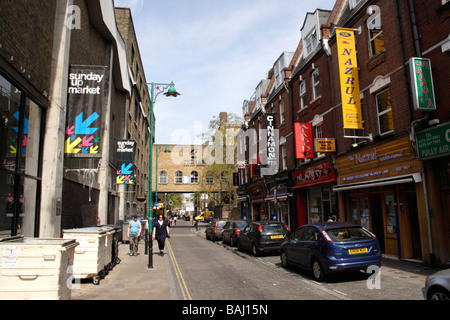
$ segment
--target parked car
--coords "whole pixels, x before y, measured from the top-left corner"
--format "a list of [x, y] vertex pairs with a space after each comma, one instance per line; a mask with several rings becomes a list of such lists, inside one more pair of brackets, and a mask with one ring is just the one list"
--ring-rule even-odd
[[280, 250], [281, 246], [289, 232], [288, 228], [284, 223], [273, 221], [261, 221], [257, 222], [250, 222], [244, 229], [240, 231], [238, 239], [238, 249], [241, 251], [246, 250], [250, 250], [254, 256], [257, 256], [263, 252], [268, 252], [278, 250]]
[[208, 222], [210, 219], [213, 213], [212, 211], [204, 211], [200, 213], [201, 214], [197, 216], [193, 219], [195, 220], [204, 222]]
[[206, 238], [207, 239], [214, 241], [223, 239], [222, 238], [222, 234], [223, 228], [225, 225], [229, 220], [212, 220], [208, 225], [205, 230]]
[[381, 267], [382, 263], [382, 255], [378, 240], [372, 233], [358, 225], [344, 222], [330, 223], [311, 224], [303, 226], [298, 229], [290, 235], [286, 242], [281, 245], [281, 264], [286, 267], [290, 264], [294, 264], [312, 271], [315, 279], [322, 282], [329, 274], [347, 270], [367, 269], [370, 266], [376, 266]]
[[438, 272], [434, 274], [427, 277], [425, 282], [425, 286], [422, 290], [423, 295], [426, 300], [450, 300], [450, 269], [446, 269]]
[[232, 246], [237, 246], [238, 241], [237, 241], [240, 231], [244, 229], [248, 224], [251, 221], [245, 220], [231, 220], [233, 221], [228, 221], [226, 225], [223, 228], [223, 241], [224, 243], [228, 243]]

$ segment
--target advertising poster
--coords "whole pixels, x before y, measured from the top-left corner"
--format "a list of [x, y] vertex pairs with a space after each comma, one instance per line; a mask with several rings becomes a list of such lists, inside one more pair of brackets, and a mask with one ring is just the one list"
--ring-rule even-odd
[[127, 184], [134, 184], [134, 174], [135, 168], [134, 163], [136, 142], [133, 140], [118, 140], [117, 143], [116, 156], [117, 154], [117, 167], [116, 184], [122, 185]]
[[65, 156], [71, 158], [101, 158], [101, 147], [103, 117], [103, 109], [108, 82], [106, 68], [102, 66], [71, 66], [69, 76], [67, 119], [67, 123], [65, 145]]

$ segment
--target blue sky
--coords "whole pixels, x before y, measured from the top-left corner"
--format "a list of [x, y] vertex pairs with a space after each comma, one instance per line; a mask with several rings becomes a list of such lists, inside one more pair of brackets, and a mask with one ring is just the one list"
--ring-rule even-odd
[[242, 101], [251, 98], [259, 82], [266, 77], [268, 71], [283, 51], [295, 51], [300, 39], [300, 30], [307, 12], [313, 12], [316, 8], [332, 10], [335, 0], [233, 0], [219, 1], [215, 0], [163, 1], [135, 0], [115, 0], [116, 7], [131, 7], [147, 82], [171, 83], [172, 79], [181, 95], [175, 99], [161, 95], [157, 98], [155, 106], [156, 121], [156, 144], [177, 144], [200, 143], [196, 138], [197, 133], [206, 131], [210, 121], [221, 112], [232, 112], [242, 117]]

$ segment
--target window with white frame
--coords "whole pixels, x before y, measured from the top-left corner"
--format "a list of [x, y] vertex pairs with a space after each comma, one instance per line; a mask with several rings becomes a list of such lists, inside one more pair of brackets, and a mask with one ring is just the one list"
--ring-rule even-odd
[[159, 184], [167, 184], [168, 182], [168, 175], [166, 171], [161, 171], [159, 174]]
[[282, 144], [281, 146], [282, 158], [282, 170], [286, 170], [287, 168], [287, 149], [286, 144]]
[[175, 174], [175, 184], [183, 184], [183, 173], [181, 171], [177, 171]]
[[379, 131], [380, 135], [391, 132], [394, 130], [392, 109], [390, 92], [388, 88], [385, 90], [380, 92], [376, 94], [377, 111], [378, 117]]
[[192, 171], [190, 177], [190, 183], [193, 184], [198, 184], [199, 182], [199, 175], [197, 171]]
[[313, 98], [314, 100], [320, 97], [321, 96], [320, 81], [319, 74], [319, 70], [317, 69], [315, 69], [312, 74], [312, 78], [313, 94]]
[[303, 109], [307, 107], [306, 89], [306, 84], [305, 80], [304, 80], [300, 82], [300, 109]]
[[307, 55], [311, 54], [316, 48], [318, 44], [318, 40], [316, 30], [314, 27], [305, 39]]
[[367, 19], [367, 24], [369, 35], [369, 43], [370, 57], [374, 56], [378, 53], [385, 49], [384, 36], [382, 26], [381, 15], [379, 10], [377, 10]]
[[214, 176], [210, 175], [206, 176], [206, 183], [207, 185], [211, 185], [214, 184]]

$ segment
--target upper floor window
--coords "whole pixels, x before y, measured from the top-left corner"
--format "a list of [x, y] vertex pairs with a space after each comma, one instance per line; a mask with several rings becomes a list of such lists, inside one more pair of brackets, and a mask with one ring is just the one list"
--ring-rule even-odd
[[199, 182], [199, 175], [197, 171], [192, 171], [190, 177], [190, 183], [193, 184], [198, 184]]
[[376, 94], [377, 111], [378, 115], [379, 131], [380, 134], [384, 134], [390, 132], [394, 130], [393, 119], [391, 100], [390, 93], [389, 89], [383, 91]]
[[168, 175], [166, 171], [161, 171], [159, 174], [159, 184], [167, 184], [168, 182]]
[[300, 109], [303, 109], [307, 107], [306, 90], [306, 83], [304, 80], [300, 82]]
[[177, 171], [175, 174], [175, 184], [182, 184], [183, 182], [183, 173], [181, 171]]
[[313, 95], [313, 99], [316, 99], [321, 96], [320, 84], [319, 71], [318, 69], [317, 69], [313, 71], [312, 76]]
[[318, 44], [318, 40], [316, 30], [314, 27], [310, 33], [309, 33], [305, 39], [306, 46], [306, 50], [308, 55], [312, 53], [316, 48]]
[[367, 25], [369, 34], [369, 41], [370, 55], [371, 57], [375, 55], [381, 51], [385, 49], [384, 38], [382, 27], [381, 15], [379, 9], [371, 15], [367, 21]]
[[285, 122], [285, 114], [284, 101], [281, 99], [280, 98], [279, 104], [280, 122], [281, 124]]

